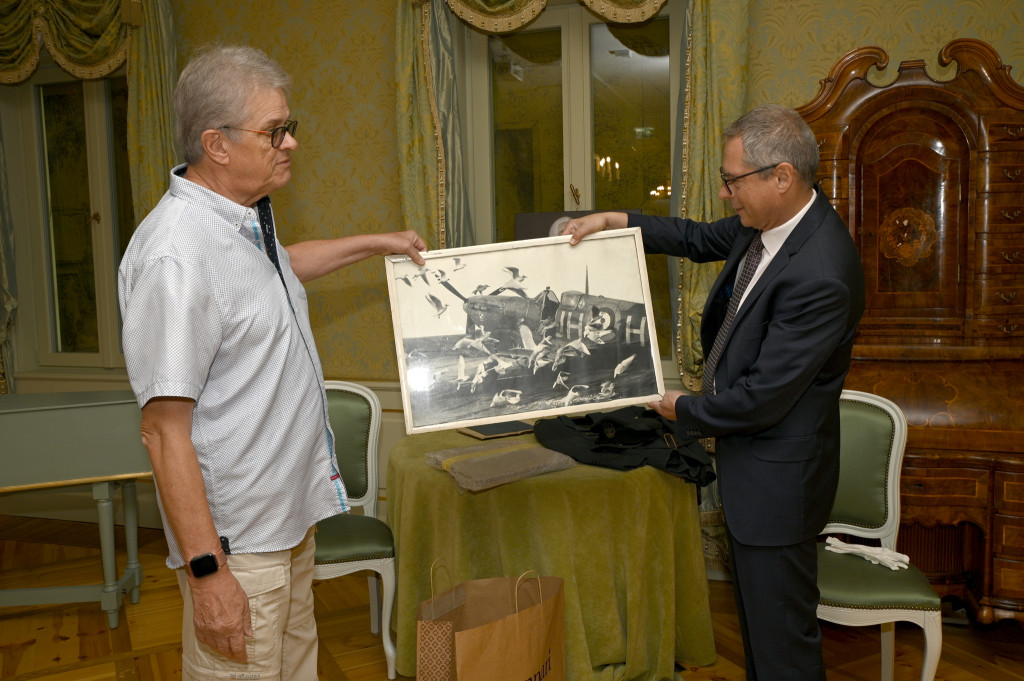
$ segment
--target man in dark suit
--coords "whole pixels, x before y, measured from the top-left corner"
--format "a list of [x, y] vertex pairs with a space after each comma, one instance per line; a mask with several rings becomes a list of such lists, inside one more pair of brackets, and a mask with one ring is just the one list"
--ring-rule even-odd
[[794, 110], [767, 104], [742, 116], [725, 130], [719, 197], [730, 202], [735, 215], [713, 223], [606, 212], [570, 221], [563, 230], [574, 244], [591, 232], [634, 225], [641, 227], [646, 250], [705, 262], [725, 260], [725, 267], [709, 293], [701, 322], [705, 377], [701, 396], [670, 391], [649, 406], [676, 422], [680, 436], [715, 436], [720, 490], [730, 539], [733, 572], [749, 681], [807, 681], [825, 678], [816, 608], [818, 600], [816, 538], [825, 524], [836, 493], [839, 469], [839, 398], [850, 364], [855, 330], [864, 308], [864, 284], [860, 259], [847, 227], [814, 182], [820, 158], [813, 132]]

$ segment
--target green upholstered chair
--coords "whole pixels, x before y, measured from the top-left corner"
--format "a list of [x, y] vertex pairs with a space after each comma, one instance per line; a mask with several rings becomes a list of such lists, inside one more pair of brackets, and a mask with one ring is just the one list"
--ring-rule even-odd
[[[897, 405], [877, 395], [844, 389], [840, 403], [841, 427], [841, 465], [839, 489], [829, 522], [822, 533], [851, 535], [878, 540], [883, 548], [894, 550], [899, 526], [899, 480], [907, 433], [906, 418]], [[870, 562], [861, 555], [828, 551], [819, 543], [819, 618], [838, 624], [854, 626], [881, 625], [881, 680], [892, 681], [894, 670], [894, 630], [896, 621], [910, 621], [924, 629], [925, 645], [921, 680], [932, 681], [936, 672], [942, 644], [941, 601], [921, 571], [914, 567], [896, 570]]]
[[368, 576], [370, 593], [371, 631], [381, 635], [386, 658], [389, 680], [396, 677], [395, 665], [396, 651], [390, 635], [390, 622], [395, 590], [395, 558], [393, 534], [389, 526], [375, 516], [378, 488], [377, 468], [378, 444], [381, 425], [381, 406], [375, 393], [360, 385], [343, 381], [326, 381], [329, 419], [336, 438], [335, 446], [340, 472], [353, 507], [361, 506], [364, 514], [345, 513], [325, 519], [317, 524], [314, 579], [328, 579], [366, 570], [376, 573]]

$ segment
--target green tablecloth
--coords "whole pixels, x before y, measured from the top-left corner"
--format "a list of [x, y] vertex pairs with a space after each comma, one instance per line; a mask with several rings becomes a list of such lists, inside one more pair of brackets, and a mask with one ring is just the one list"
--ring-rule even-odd
[[[407, 677], [416, 675], [416, 614], [419, 603], [431, 597], [430, 566], [436, 558], [442, 558], [455, 583], [471, 579], [518, 575], [531, 568], [546, 576], [563, 577], [565, 586], [567, 678], [571, 681], [661, 680], [674, 678], [675, 661], [698, 666], [714, 663], [715, 654], [702, 546], [694, 486], [683, 480], [649, 467], [625, 473], [582, 465], [474, 493], [461, 490], [447, 473], [427, 465], [423, 457], [429, 452], [480, 443], [452, 430], [407, 436], [391, 450], [387, 477], [388, 517], [396, 541], [397, 585], [394, 624], [397, 631], [397, 672]], [[443, 571], [434, 574], [437, 593], [450, 589]]]

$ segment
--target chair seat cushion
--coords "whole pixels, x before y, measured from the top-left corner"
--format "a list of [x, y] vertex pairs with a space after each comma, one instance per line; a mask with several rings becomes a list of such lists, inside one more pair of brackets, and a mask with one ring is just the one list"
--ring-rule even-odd
[[913, 566], [903, 569], [893, 570], [886, 566], [872, 563], [860, 555], [839, 553], [825, 550], [824, 544], [818, 544], [818, 584], [820, 592], [820, 604], [852, 608], [886, 609], [941, 610], [941, 601], [922, 572]]
[[344, 513], [323, 520], [317, 523], [315, 564], [345, 562], [378, 558], [394, 557], [394, 542], [391, 528], [384, 522], [374, 517]]

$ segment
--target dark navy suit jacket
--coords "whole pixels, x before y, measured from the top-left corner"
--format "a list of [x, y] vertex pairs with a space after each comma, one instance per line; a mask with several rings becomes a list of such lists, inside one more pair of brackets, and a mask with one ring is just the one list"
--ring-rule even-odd
[[[850, 365], [854, 333], [864, 309], [864, 281], [859, 254], [846, 226], [817, 186], [815, 200], [751, 290], [736, 315], [716, 370], [716, 394], [708, 396], [681, 396], [676, 405], [679, 432], [715, 436], [720, 491], [729, 530], [741, 543], [758, 546], [786, 546], [811, 539], [823, 529], [836, 494], [839, 468], [839, 397]], [[738, 265], [755, 233], [734, 216], [710, 224], [683, 219], [630, 215], [630, 224], [640, 225], [646, 251], [689, 258], [694, 262], [726, 261], [722, 272], [712, 287], [703, 312], [701, 338], [705, 357], [710, 351], [725, 313]]]

